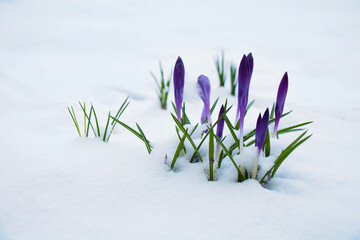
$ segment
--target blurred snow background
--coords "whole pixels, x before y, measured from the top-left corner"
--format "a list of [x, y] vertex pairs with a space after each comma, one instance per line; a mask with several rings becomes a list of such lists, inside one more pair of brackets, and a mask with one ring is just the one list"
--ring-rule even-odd
[[[360, 49], [360, 1], [161, 1], [87, 1], [1, 0], [0, 5], [0, 130], [3, 136], [0, 140], [0, 239], [233, 239], [241, 237], [256, 239], [360, 239], [359, 180], [358, 173], [360, 166], [358, 155], [360, 111], [359, 103]], [[272, 103], [279, 82], [284, 72], [288, 70], [290, 83], [286, 109], [295, 109], [291, 123], [312, 120], [316, 121], [310, 127], [314, 135], [312, 139], [293, 154], [282, 167], [270, 191], [250, 182], [239, 184], [226, 180], [208, 183], [199, 166], [176, 173], [167, 171], [163, 164], [163, 151], [159, 150], [149, 157], [141, 143], [119, 128], [108, 144], [89, 139], [78, 139], [65, 107], [80, 100], [94, 103], [101, 116], [109, 110], [114, 111], [128, 94], [132, 102], [123, 117], [128, 123], [138, 121], [151, 140], [163, 148], [163, 141], [174, 133], [168, 113], [159, 109], [153, 82], [148, 71], [158, 72], [158, 60], [162, 60], [168, 74], [178, 55], [184, 60], [186, 71], [186, 88], [185, 99], [193, 110], [193, 118], [200, 117], [201, 104], [196, 95], [195, 83], [198, 75], [204, 74], [210, 77], [214, 92], [227, 98], [229, 90], [217, 89], [217, 80], [213, 59], [223, 48], [226, 57], [238, 64], [243, 53], [253, 52], [255, 63], [249, 98], [256, 98], [254, 116]]]

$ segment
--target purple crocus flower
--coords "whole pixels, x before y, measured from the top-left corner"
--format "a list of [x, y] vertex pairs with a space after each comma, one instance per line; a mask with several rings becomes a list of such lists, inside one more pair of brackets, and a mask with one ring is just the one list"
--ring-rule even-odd
[[258, 153], [255, 158], [251, 177], [255, 180], [257, 176], [258, 162], [261, 150], [264, 143], [268, 127], [269, 119], [269, 109], [267, 108], [262, 118], [260, 113], [259, 116], [257, 120], [255, 136], [255, 145], [258, 149]]
[[177, 113], [177, 117], [180, 122], [181, 122], [181, 110], [183, 98], [184, 85], [184, 81], [185, 71], [183, 62], [181, 58], [179, 56], [175, 64], [173, 77], [174, 87], [174, 92], [175, 102]]
[[204, 123], [206, 120], [206, 118], [208, 122], [211, 123], [210, 110], [210, 96], [211, 88], [209, 78], [203, 75], [200, 75], [198, 78], [197, 84], [198, 84], [200, 98], [201, 98], [204, 104], [204, 106], [201, 117], [201, 124], [205, 124]]
[[240, 117], [240, 150], [244, 149], [243, 148], [243, 129], [245, 113], [248, 102], [248, 98], [250, 82], [253, 70], [253, 60], [252, 53], [249, 53], [248, 56], [244, 55], [240, 63], [238, 74], [238, 104], [236, 116], [236, 120], [237, 122]]
[[257, 120], [257, 122], [255, 136], [255, 146], [259, 147], [258, 148], [258, 150], [259, 154], [264, 144], [266, 133], [268, 128], [269, 118], [269, 109], [267, 108], [262, 118], [260, 113]]
[[[216, 135], [221, 141], [222, 138], [224, 126], [224, 122], [226, 120], [222, 116], [224, 113], [225, 112], [224, 105], [222, 105], [219, 112], [217, 128]], [[219, 160], [220, 148], [220, 144], [218, 141], [216, 144], [216, 150], [215, 159], [218, 163]]]
[[282, 115], [285, 102], [288, 88], [288, 75], [286, 71], [279, 85], [276, 102], [275, 109], [275, 120], [273, 136], [274, 137], [276, 136], [280, 119]]
[[218, 119], [219, 119], [217, 126], [216, 136], [221, 140], [223, 132], [224, 124], [224, 117], [222, 118], [220, 117], [224, 114], [225, 110], [223, 105], [222, 105], [220, 110], [219, 113]]

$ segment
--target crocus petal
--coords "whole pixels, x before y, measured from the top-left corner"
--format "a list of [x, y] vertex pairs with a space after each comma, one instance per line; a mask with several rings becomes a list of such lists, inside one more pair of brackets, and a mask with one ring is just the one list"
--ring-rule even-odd
[[201, 120], [202, 125], [206, 120], [207, 118], [208, 122], [211, 122], [210, 113], [210, 96], [211, 88], [209, 78], [203, 75], [200, 75], [198, 78], [198, 82], [197, 82], [199, 90], [199, 95], [202, 100], [204, 104], [203, 113], [202, 111]]
[[223, 115], [225, 111], [223, 104], [219, 112], [217, 128], [216, 136], [221, 140], [223, 132], [224, 124], [224, 117], [221, 118], [222, 114]]
[[177, 117], [180, 122], [181, 120], [181, 110], [183, 98], [184, 82], [185, 71], [183, 62], [181, 58], [179, 56], [175, 64], [173, 77], [174, 87], [174, 91], [175, 103], [177, 111]]
[[255, 146], [259, 147], [258, 148], [259, 154], [261, 150], [265, 140], [266, 133], [268, 128], [269, 118], [269, 109], [267, 108], [263, 116], [259, 115], [257, 122], [255, 137]]
[[250, 53], [247, 55], [247, 59], [249, 70], [250, 80], [253, 72], [253, 60], [252, 53]]
[[243, 55], [243, 57], [240, 63], [238, 74], [238, 113], [243, 112], [246, 110], [246, 106], [248, 101], [249, 79], [249, 70], [248, 63], [246, 55]]
[[255, 140], [255, 146], [258, 146], [259, 135], [260, 133], [261, 122], [262, 120], [261, 113], [259, 113], [259, 114], [256, 125]]
[[288, 75], [286, 71], [279, 85], [276, 102], [275, 109], [275, 118], [274, 131], [274, 135], [276, 135], [278, 127], [279, 122], [282, 114], [286, 98], [288, 87]]
[[240, 143], [239, 141], [240, 146], [239, 146], [241, 151], [243, 148], [243, 137], [244, 121], [245, 113], [248, 102], [249, 89], [253, 68], [253, 58], [251, 53], [249, 53], [248, 56], [244, 55], [240, 63], [238, 74], [238, 103], [236, 115], [236, 123], [240, 118]]

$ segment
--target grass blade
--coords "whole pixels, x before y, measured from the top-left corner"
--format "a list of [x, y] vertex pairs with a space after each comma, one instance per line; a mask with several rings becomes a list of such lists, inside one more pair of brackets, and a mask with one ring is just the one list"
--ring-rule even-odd
[[[203, 143], [209, 134], [209, 132], [207, 132], [203, 137], [201, 141], [197, 147], [198, 152], [199, 151]], [[226, 114], [232, 107], [231, 105], [229, 108], [225, 110], [223, 115], [219, 118], [218, 119], [214, 124], [212, 127], [215, 127], [221, 118], [223, 118]], [[193, 161], [195, 157], [196, 153], [195, 151], [190, 160], [190, 162], [194, 162]]]
[[214, 134], [212, 126], [209, 130], [209, 162], [209, 181], [214, 181], [214, 173], [213, 169], [214, 157]]
[[238, 172], [239, 178], [240, 176], [240, 181], [246, 180], [245, 179], [243, 175], [242, 175], [241, 171], [237, 165], [230, 152], [229, 151], [220, 139], [215, 135], [214, 136], [215, 138], [218, 142], [222, 148], [225, 153], [225, 156], [228, 156], [236, 169]]
[[224, 119], [226, 124], [236, 144], [239, 148], [240, 150], [239, 141], [239, 140], [236, 135], [233, 129], [234, 129], [234, 128], [231, 123], [227, 116], [225, 114]]
[[74, 123], [79, 135], [80, 138], [81, 136], [80, 130], [79, 128], [75, 113], [72, 106], [71, 105], [72, 112], [71, 112], [69, 107], [67, 107], [67, 108]]
[[297, 129], [300, 127], [313, 123], [313, 121], [308, 121], [310, 122], [306, 122], [299, 124], [288, 127], [277, 131], [277, 138], [278, 136], [279, 135], [284, 134], [289, 132], [300, 131], [305, 129]]
[[146, 137], [144, 133], [138, 124], [136, 122], [136, 125], [140, 134], [142, 137], [143, 142], [144, 142], [148, 152], [150, 154], [152, 150], [152, 147], [149, 143], [149, 142]]
[[100, 130], [98, 121], [96, 113], [94, 108], [93, 107], [92, 103], [91, 105], [93, 109], [95, 121], [97, 129], [98, 137], [100, 137]]
[[185, 134], [188, 140], [192, 146], [198, 156], [200, 161], [203, 162], [202, 158], [196, 146], [191, 138], [187, 133], [183, 126], [173, 114], [171, 112], [171, 115], [179, 129], [184, 133], [182, 134]]
[[109, 125], [110, 119], [110, 114], [111, 114], [109, 110], [107, 122], [104, 133], [103, 140], [105, 142], [106, 142], [107, 130]]
[[[186, 135], [184, 134], [180, 141], [175, 153], [172, 161], [170, 169], [171, 168], [172, 170], [174, 166], [176, 161], [180, 154], [182, 147], [183, 149], [185, 138], [186, 140]], [[186, 130], [187, 132], [187, 129]]]
[[219, 98], [219, 96], [215, 101], [210, 110], [210, 114], [211, 116], [218, 102]]

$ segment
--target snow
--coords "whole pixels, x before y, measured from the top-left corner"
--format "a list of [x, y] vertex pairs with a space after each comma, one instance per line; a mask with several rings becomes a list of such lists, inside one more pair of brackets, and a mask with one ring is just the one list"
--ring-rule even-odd
[[[0, 240], [35, 239], [237, 239], [360, 239], [359, 176], [360, 162], [358, 156], [360, 110], [359, 106], [360, 44], [360, 5], [357, 1], [255, 1], [135, 1], [84, 1], [0, 0], [0, 133]], [[149, 70], [157, 73], [160, 59], [167, 75], [179, 55], [184, 61], [186, 74], [184, 99], [192, 122], [200, 121], [202, 103], [197, 94], [196, 79], [201, 74], [208, 76], [212, 84], [211, 101], [221, 96], [220, 103], [227, 98], [233, 105], [237, 100], [229, 95], [230, 87], [219, 89], [213, 59], [223, 48], [227, 58], [239, 63], [242, 55], [251, 51], [254, 57], [254, 72], [250, 88], [250, 98], [256, 101], [245, 122], [246, 132], [254, 128], [257, 115], [272, 104], [278, 84], [285, 70], [289, 72], [289, 90], [284, 112], [293, 109], [293, 115], [280, 121], [280, 127], [310, 120], [315, 120], [309, 127], [314, 136], [293, 153], [278, 170], [276, 176], [266, 189], [253, 180], [238, 184], [230, 162], [224, 162], [223, 171], [218, 171], [218, 181], [208, 183], [203, 164], [189, 164], [181, 158], [175, 171], [170, 171], [164, 161], [165, 153], [170, 159], [176, 148], [174, 128], [170, 113], [160, 109]], [[94, 103], [101, 125], [105, 125], [107, 111], [115, 112], [126, 96], [130, 96], [131, 103], [121, 119], [133, 126], [137, 121], [154, 145], [152, 154], [148, 155], [142, 142], [118, 126], [109, 143], [78, 137], [66, 107], [77, 104], [77, 100]]]

